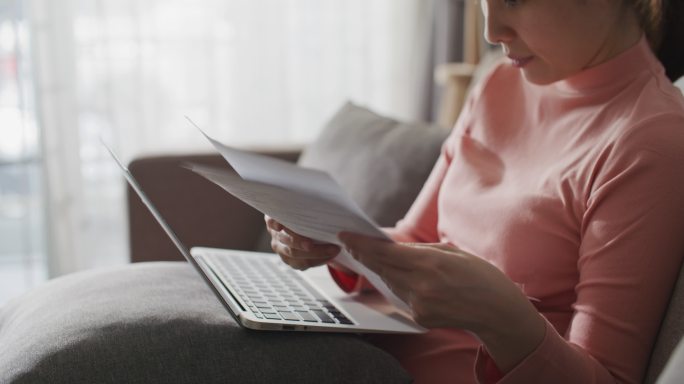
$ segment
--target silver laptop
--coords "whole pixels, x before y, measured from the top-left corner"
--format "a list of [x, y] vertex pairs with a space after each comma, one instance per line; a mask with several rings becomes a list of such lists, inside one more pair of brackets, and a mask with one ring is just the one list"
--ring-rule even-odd
[[304, 272], [295, 270], [281, 262], [276, 254], [211, 248], [195, 247], [188, 251], [145, 194], [133, 176], [108, 146], [103, 143], [122, 171], [128, 182], [188, 262], [196, 269], [237, 323], [247, 328], [258, 330], [275, 330], [364, 333], [421, 333], [427, 331], [408, 316], [391, 305], [380, 294], [360, 294], [350, 295], [342, 291], [330, 277], [325, 267], [313, 268]]

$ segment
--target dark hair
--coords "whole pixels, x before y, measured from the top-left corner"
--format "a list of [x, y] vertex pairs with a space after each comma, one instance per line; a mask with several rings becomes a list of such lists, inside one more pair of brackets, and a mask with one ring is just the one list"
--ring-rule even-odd
[[667, 76], [674, 82], [684, 74], [684, 0], [662, 0], [664, 9], [663, 16], [663, 30], [660, 45], [657, 49], [657, 56], [666, 68]]
[[665, 68], [667, 77], [674, 82], [684, 74], [684, 0], [630, 0], [638, 15], [642, 26], [653, 50]]

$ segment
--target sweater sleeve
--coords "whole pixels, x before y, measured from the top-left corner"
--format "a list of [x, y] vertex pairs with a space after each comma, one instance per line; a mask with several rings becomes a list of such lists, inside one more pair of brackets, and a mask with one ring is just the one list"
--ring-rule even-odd
[[[591, 169], [586, 190], [586, 207], [581, 226], [581, 244], [578, 262], [579, 278], [573, 318], [565, 335], [561, 335], [547, 322], [545, 339], [537, 348], [497, 383], [638, 383], [642, 380], [656, 336], [684, 255], [684, 118], [660, 119], [630, 133], [604, 151]], [[482, 384], [494, 381], [485, 379], [485, 368], [488, 364], [486, 353], [479, 353], [475, 369]]]
[[613, 383], [617, 381], [594, 358], [579, 347], [570, 343], [561, 336], [550, 323], [546, 322], [546, 333], [544, 339], [537, 348], [512, 370], [505, 374], [501, 373], [483, 346], [478, 349], [475, 366], [475, 371], [478, 382], [484, 384], [533, 383], [545, 383], [550, 382], [562, 384], [567, 383]]
[[[336, 267], [335, 265], [328, 264], [328, 269], [333, 279], [336, 283], [343, 291], [348, 293], [359, 292], [374, 291], [375, 289], [371, 283], [365, 278], [351, 271], [346, 271]], [[407, 235], [400, 232], [395, 228], [383, 228], [383, 231], [396, 242], [406, 242], [415, 241], [405, 236]]]

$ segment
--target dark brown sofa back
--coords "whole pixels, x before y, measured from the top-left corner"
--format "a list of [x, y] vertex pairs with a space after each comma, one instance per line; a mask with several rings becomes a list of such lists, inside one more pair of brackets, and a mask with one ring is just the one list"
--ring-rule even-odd
[[[185, 155], [147, 157], [136, 159], [130, 163], [129, 169], [158, 210], [180, 239], [187, 247], [200, 246], [247, 250], [259, 249], [258, 244], [264, 233], [263, 215], [207, 180], [182, 167], [184, 162], [195, 162], [220, 167], [227, 167], [225, 160], [218, 155]], [[129, 222], [131, 262], [173, 260], [183, 260], [183, 257], [129, 185], [127, 193]], [[296, 150], [266, 151], [257, 152], [294, 162], [298, 159], [300, 152]]]

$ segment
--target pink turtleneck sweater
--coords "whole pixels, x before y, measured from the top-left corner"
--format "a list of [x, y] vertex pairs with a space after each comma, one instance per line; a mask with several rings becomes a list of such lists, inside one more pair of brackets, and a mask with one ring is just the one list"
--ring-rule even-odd
[[[642, 380], [657, 332], [684, 254], [684, 97], [668, 80], [644, 38], [637, 45], [612, 60], [551, 85], [539, 86], [526, 82], [520, 71], [504, 63], [498, 66], [474, 89], [427, 183], [404, 219], [392, 231], [399, 238], [420, 242], [449, 242], [496, 265], [530, 297], [541, 314], [548, 320], [546, 334], [541, 344], [514, 369], [504, 374], [499, 383], [637, 383]], [[437, 329], [422, 335], [372, 335], [372, 341], [394, 355], [419, 383], [447, 383], [496, 382], [487, 376], [493, 366], [476, 337], [458, 329]]]

